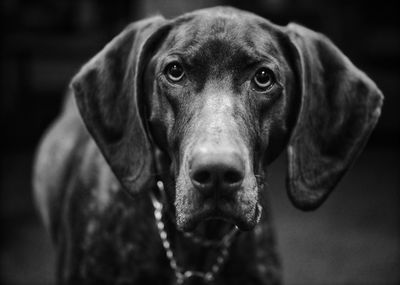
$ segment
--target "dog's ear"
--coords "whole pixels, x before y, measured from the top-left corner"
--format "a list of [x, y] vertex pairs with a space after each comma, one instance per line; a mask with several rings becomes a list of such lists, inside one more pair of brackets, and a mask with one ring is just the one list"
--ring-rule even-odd
[[73, 79], [71, 84], [81, 116], [88, 130], [96, 142], [111, 168], [124, 187], [132, 194], [137, 194], [142, 188], [147, 188], [153, 168], [153, 160], [151, 148], [142, 118], [143, 106], [141, 98], [143, 90], [142, 83], [143, 70], [156, 44], [166, 29], [166, 20], [160, 17], [155, 17], [131, 24], [108, 44], [93, 58], [85, 65]]
[[296, 24], [288, 24], [287, 31], [296, 59], [296, 72], [299, 83], [298, 92], [301, 96], [301, 102], [296, 124], [290, 138], [288, 149], [288, 168], [287, 185], [289, 197], [296, 207], [305, 210], [311, 210], [317, 208], [326, 198], [362, 150], [380, 115], [383, 100], [383, 96], [377, 87], [363, 72], [358, 69], [326, 37]]

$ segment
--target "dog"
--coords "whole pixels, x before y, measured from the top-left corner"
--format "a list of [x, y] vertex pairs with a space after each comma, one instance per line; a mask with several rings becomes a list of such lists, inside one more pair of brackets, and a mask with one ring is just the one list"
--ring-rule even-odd
[[294, 23], [278, 26], [259, 16], [230, 7], [216, 7], [191, 12], [173, 19], [156, 16], [130, 24], [85, 65], [72, 79], [61, 113], [41, 141], [35, 161], [33, 179], [35, 199], [43, 221], [55, 244], [57, 259], [56, 277], [58, 284], [281, 284], [281, 273], [268, 202], [266, 175], [268, 165], [286, 149], [288, 158], [287, 187], [289, 197], [294, 206], [303, 210], [312, 210], [321, 205], [360, 153], [379, 118], [384, 97], [374, 83], [361, 71], [325, 36]]

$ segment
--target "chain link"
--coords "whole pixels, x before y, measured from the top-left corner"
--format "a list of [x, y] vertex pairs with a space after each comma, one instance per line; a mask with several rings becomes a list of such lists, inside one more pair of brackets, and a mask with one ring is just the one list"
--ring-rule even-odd
[[[214, 263], [209, 270], [205, 272], [193, 270], [184, 270], [182, 267], [178, 266], [176, 258], [170, 244], [163, 220], [163, 206], [161, 202], [157, 200], [153, 193], [151, 193], [151, 197], [154, 209], [154, 215], [160, 238], [171, 268], [175, 274], [177, 284], [181, 285], [188, 279], [195, 277], [202, 278], [207, 284], [213, 281], [225, 262], [229, 254], [228, 249], [239, 229], [235, 226], [233, 230], [228, 233], [222, 240], [217, 242], [203, 239], [192, 234], [185, 234], [185, 236], [191, 238], [196, 243], [206, 246], [217, 246], [221, 247], [218, 255]], [[157, 185], [162, 194], [164, 191], [164, 186], [162, 182], [158, 180]]]

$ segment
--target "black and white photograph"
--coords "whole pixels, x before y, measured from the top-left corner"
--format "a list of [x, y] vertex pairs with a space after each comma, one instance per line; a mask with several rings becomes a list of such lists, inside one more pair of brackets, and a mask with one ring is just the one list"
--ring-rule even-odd
[[0, 4], [0, 132], [0, 284], [9, 285], [306, 285], [400, 285], [400, 179], [399, 152], [400, 138], [400, 19], [396, 1], [327, 0], [323, 1], [299, 0], [120, 0], [110, 1], [88, 0], [3, 0]]

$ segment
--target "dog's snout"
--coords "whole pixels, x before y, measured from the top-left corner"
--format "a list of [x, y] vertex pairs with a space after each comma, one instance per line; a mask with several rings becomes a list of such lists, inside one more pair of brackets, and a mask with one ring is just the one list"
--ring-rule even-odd
[[201, 147], [193, 153], [189, 166], [190, 170], [190, 178], [195, 188], [199, 190], [205, 195], [209, 195], [217, 192], [222, 195], [226, 195], [232, 193], [236, 190], [239, 189], [244, 179], [245, 173], [245, 168], [243, 160], [237, 152], [228, 149], [224, 150], [208, 147]]

